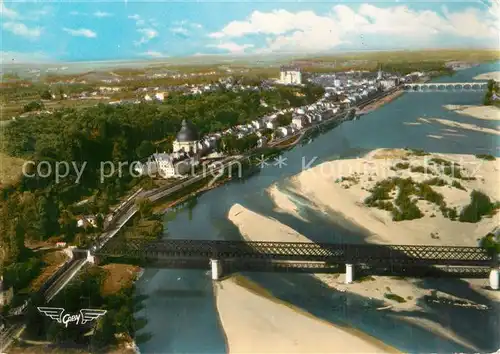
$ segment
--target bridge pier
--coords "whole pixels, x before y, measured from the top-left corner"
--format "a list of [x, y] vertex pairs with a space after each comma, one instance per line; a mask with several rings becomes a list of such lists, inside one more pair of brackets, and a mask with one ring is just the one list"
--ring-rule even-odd
[[210, 260], [211, 266], [211, 270], [212, 280], [219, 280], [222, 275], [222, 264], [220, 260], [216, 259], [212, 259]]
[[353, 283], [354, 277], [354, 266], [351, 264], [346, 264], [345, 280], [345, 284], [349, 284]]
[[492, 269], [490, 273], [489, 280], [489, 282], [491, 289], [495, 290], [499, 290], [499, 277], [500, 273], [499, 269]]

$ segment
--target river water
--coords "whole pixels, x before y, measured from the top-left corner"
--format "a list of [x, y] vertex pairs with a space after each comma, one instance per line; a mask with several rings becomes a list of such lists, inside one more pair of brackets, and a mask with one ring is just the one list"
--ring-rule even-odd
[[[476, 119], [451, 112], [441, 107], [446, 104], [481, 104], [484, 93], [476, 92], [407, 93], [356, 121], [349, 121], [285, 153], [286, 166], [265, 166], [260, 173], [242, 182], [232, 182], [199, 196], [196, 206], [165, 215], [168, 237], [179, 239], [241, 239], [238, 229], [227, 219], [228, 210], [236, 203], [261, 214], [273, 217], [314, 241], [340, 242], [364, 241], [364, 231], [344, 227], [345, 221], [338, 215], [327, 216], [315, 212], [302, 202], [298, 201], [299, 210], [308, 223], [288, 215], [274, 212], [272, 203], [265, 191], [274, 182], [281, 188], [286, 187], [286, 178], [299, 173], [313, 159], [312, 166], [328, 160], [358, 156], [375, 148], [396, 148], [409, 147], [444, 153], [488, 153], [499, 156], [497, 135], [458, 129], [463, 136], [445, 136], [442, 129], [450, 128], [439, 124], [406, 125], [420, 117], [441, 118], [488, 127], [496, 127], [496, 122]], [[374, 310], [374, 306], [365, 307], [366, 299], [354, 294], [340, 293], [326, 287], [312, 276], [303, 274], [261, 273], [245, 273], [249, 278], [266, 288], [278, 298], [291, 303], [334, 324], [346, 324], [371, 335], [404, 352], [471, 352], [468, 348], [404, 321], [401, 316], [427, 318], [447, 328], [482, 351], [491, 352], [500, 348], [499, 330], [500, 326], [499, 315], [493, 311], [483, 311], [434, 305], [425, 313], [394, 313]], [[142, 353], [227, 353], [224, 331], [218, 317], [210, 276], [206, 271], [163, 269], [147, 269], [137, 284], [138, 292], [148, 296], [137, 316], [147, 318], [148, 324], [138, 333], [150, 335], [150, 339], [138, 344]], [[469, 289], [466, 283], [460, 280], [424, 279], [420, 286], [459, 295], [473, 301], [492, 306], [483, 296]], [[472, 81], [473, 77], [481, 73], [499, 70], [497, 62], [460, 71], [452, 77], [442, 77], [435, 81], [454, 82]], [[431, 138], [427, 135], [440, 135], [442, 139]]]

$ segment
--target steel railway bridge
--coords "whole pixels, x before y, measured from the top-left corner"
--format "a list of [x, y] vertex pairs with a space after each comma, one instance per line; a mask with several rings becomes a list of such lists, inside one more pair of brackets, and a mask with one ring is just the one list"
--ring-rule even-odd
[[496, 260], [482, 248], [474, 247], [403, 245], [351, 244], [293, 242], [262, 242], [199, 240], [165, 240], [149, 242], [131, 241], [116, 241], [96, 252], [93, 256], [121, 259], [151, 262], [162, 267], [175, 268], [211, 269], [213, 280], [219, 279], [223, 272], [240, 271], [277, 271], [318, 273], [319, 272], [339, 272], [345, 264], [346, 282], [352, 282], [354, 275], [354, 266], [361, 274], [378, 274], [424, 276], [450, 276], [487, 278]]

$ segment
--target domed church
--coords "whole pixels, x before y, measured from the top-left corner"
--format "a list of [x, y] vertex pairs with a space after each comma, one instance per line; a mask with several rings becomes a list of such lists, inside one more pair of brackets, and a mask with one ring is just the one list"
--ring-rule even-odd
[[185, 120], [182, 121], [182, 126], [176, 137], [173, 143], [173, 151], [174, 153], [178, 152], [183, 151], [187, 153], [197, 153], [199, 149], [199, 137], [196, 128]]

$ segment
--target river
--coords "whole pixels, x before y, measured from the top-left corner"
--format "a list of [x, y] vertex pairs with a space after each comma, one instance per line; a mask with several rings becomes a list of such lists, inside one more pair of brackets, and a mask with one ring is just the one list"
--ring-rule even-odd
[[[484, 93], [474, 92], [444, 92], [440, 93], [405, 93], [394, 101], [364, 116], [360, 120], [347, 122], [285, 153], [286, 166], [265, 166], [260, 173], [242, 182], [232, 182], [201, 195], [194, 207], [183, 209], [165, 216], [168, 237], [179, 239], [241, 239], [238, 229], [226, 219], [229, 209], [236, 203], [261, 214], [274, 217], [312, 240], [335, 242], [353, 240], [363, 241], [365, 235], [361, 232], [348, 231], [342, 226], [346, 221], [337, 215], [326, 216], [315, 212], [300, 202], [299, 209], [310, 223], [306, 223], [289, 215], [274, 212], [272, 203], [265, 191], [274, 182], [283, 188], [287, 178], [300, 172], [304, 165], [313, 160], [312, 166], [328, 160], [358, 156], [375, 148], [419, 148], [427, 151], [447, 153], [488, 153], [498, 156], [498, 136], [471, 131], [463, 131], [464, 136], [445, 136], [441, 139], [432, 138], [427, 135], [441, 135], [444, 127], [434, 124], [406, 125], [421, 117], [443, 118], [493, 128], [495, 122], [475, 119], [448, 111], [441, 106], [448, 104], [480, 104]], [[206, 271], [162, 269], [147, 269], [137, 284], [138, 292], [148, 296], [143, 308], [136, 316], [148, 318], [148, 325], [138, 333], [151, 335], [149, 340], [138, 344], [142, 353], [227, 353], [224, 331], [218, 317], [210, 276]], [[334, 324], [347, 324], [373, 336], [402, 351], [409, 352], [470, 352], [467, 348], [435, 334], [429, 330], [409, 324], [393, 313], [376, 311], [373, 307], [362, 306], [367, 300], [359, 296], [329, 289], [309, 274], [248, 273], [248, 277], [266, 288], [276, 296]], [[500, 348], [498, 315], [490, 311], [450, 308], [437, 305], [425, 313], [405, 313], [406, 316], [426, 317], [442, 325], [483, 351], [494, 351]], [[484, 304], [491, 305], [488, 300], [470, 290], [465, 282], [457, 280], [424, 279], [421, 286], [453, 293]], [[498, 63], [490, 63], [458, 72], [452, 77], [443, 77], [436, 80], [442, 82], [472, 81], [473, 77], [481, 73], [498, 70]]]

